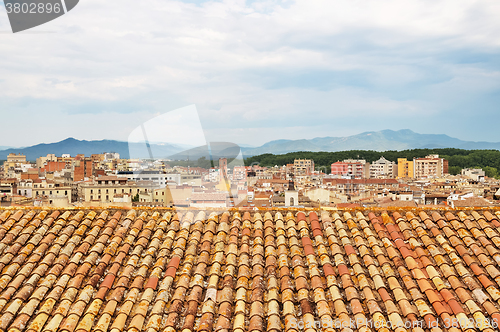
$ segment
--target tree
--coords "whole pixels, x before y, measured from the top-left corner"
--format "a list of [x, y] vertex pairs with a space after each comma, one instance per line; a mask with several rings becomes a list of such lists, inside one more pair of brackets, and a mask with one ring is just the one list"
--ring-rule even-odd
[[498, 177], [498, 172], [497, 168], [488, 166], [486, 167], [484, 167], [483, 170], [485, 171], [485, 175], [489, 177], [494, 178]]
[[368, 162], [371, 163], [383, 156], [388, 160], [396, 162], [398, 158], [406, 158], [411, 161], [414, 158], [421, 158], [431, 154], [437, 154], [441, 157], [449, 161], [449, 170], [450, 174], [458, 174], [462, 168], [471, 168], [475, 167], [484, 169], [487, 167], [491, 167], [487, 174], [495, 176], [500, 176], [500, 150], [466, 150], [454, 148], [442, 148], [440, 149], [417, 149], [398, 151], [378, 151], [360, 150], [329, 152], [307, 152], [307, 151], [287, 153], [282, 155], [264, 154], [250, 157], [245, 160], [246, 165], [272, 166], [276, 165], [280, 166], [294, 162], [294, 159], [314, 159], [316, 168], [323, 167], [329, 168], [332, 163], [346, 159], [364, 159]]
[[449, 169], [449, 174], [453, 175], [457, 175], [461, 174], [462, 168], [459, 166], [450, 166]]
[[139, 194], [137, 193], [136, 195], [132, 197], [132, 202], [139, 202]]

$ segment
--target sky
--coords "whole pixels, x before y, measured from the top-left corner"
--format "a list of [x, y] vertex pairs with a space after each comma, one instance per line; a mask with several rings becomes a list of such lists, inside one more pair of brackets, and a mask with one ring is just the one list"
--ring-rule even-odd
[[[75, 8], [64, 16], [38, 27], [15, 34], [11, 32], [4, 6], [0, 0], [0, 146], [23, 146], [60, 141], [68, 137], [91, 140], [113, 139], [126, 141], [133, 132], [142, 125], [177, 109], [194, 106], [207, 141], [224, 141], [254, 146], [276, 139], [308, 139], [316, 137], [353, 135], [368, 131], [410, 129], [418, 133], [445, 134], [465, 140], [500, 142], [497, 126], [500, 121], [500, 5], [497, 0], [386, 0], [372, 1], [350, 0], [267, 0], [260, 1], [82, 0]], [[177, 130], [166, 121], [165, 132], [185, 137], [185, 143], [190, 145], [189, 130]]]

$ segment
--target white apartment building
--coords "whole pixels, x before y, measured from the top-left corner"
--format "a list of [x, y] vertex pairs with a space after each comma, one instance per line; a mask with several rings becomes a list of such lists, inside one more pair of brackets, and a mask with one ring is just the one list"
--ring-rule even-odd
[[396, 177], [397, 173], [397, 164], [394, 162], [388, 160], [383, 157], [369, 165], [369, 178], [392, 178]]

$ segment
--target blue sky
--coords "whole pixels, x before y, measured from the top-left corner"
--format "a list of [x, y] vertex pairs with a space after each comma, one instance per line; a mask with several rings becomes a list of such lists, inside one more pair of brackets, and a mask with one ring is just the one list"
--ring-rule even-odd
[[356, 0], [275, 1], [186, 1], [154, 0], [143, 2], [128, 0], [114, 1], [82, 0], [74, 10], [58, 19], [28, 31], [12, 35], [4, 9], [0, 7], [0, 146], [22, 146], [62, 140], [70, 136], [80, 139], [126, 139], [137, 126], [167, 112], [190, 105], [196, 105], [207, 140], [259, 145], [274, 139], [292, 139], [352, 135], [367, 131], [410, 129], [420, 133], [445, 134], [465, 140], [500, 142], [496, 126], [500, 119], [500, 3], [496, 1], [412, 1], [381, 0], [376, 2]]

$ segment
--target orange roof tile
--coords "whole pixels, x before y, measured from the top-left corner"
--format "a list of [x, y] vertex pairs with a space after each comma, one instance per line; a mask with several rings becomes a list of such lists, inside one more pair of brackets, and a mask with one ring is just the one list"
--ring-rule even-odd
[[441, 325], [452, 319], [467, 321], [471, 318], [500, 322], [500, 251], [499, 212], [476, 209], [450, 210], [446, 211], [409, 208], [397, 211], [367, 210], [312, 211], [272, 210], [251, 213], [235, 210], [222, 213], [188, 210], [89, 210], [0, 210], [0, 331], [7, 331], [267, 331], [299, 331], [301, 324], [326, 324], [336, 331], [336, 324], [358, 322], [357, 330], [384, 330], [368, 325], [373, 321], [388, 323], [423, 321], [430, 327], [453, 328]]

